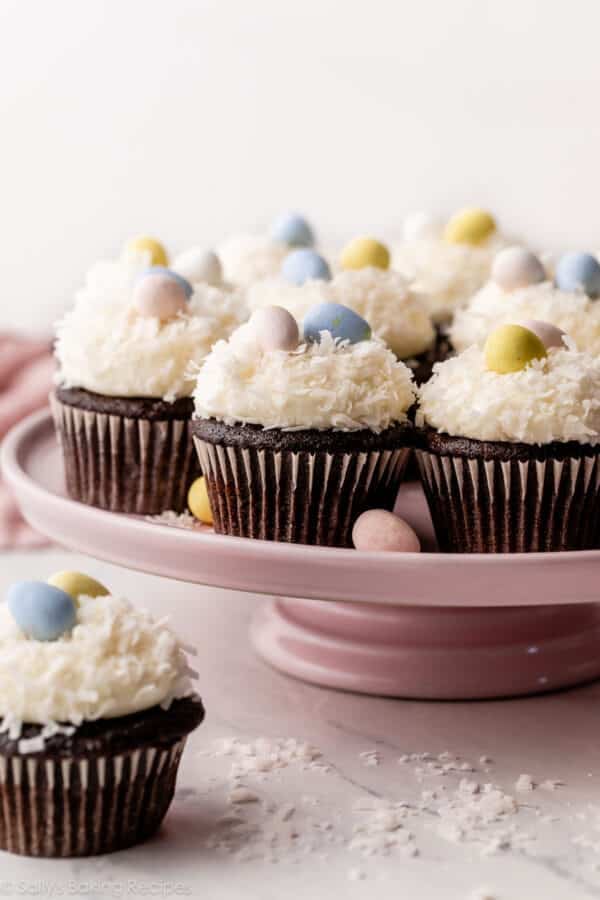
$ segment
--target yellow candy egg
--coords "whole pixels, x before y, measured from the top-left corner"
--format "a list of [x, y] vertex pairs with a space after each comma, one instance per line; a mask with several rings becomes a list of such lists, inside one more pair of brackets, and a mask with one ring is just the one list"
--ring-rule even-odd
[[154, 266], [168, 266], [168, 258], [167, 253], [164, 247], [160, 242], [153, 238], [148, 236], [140, 236], [129, 241], [126, 246], [126, 253], [131, 254], [135, 254], [148, 253], [150, 256], [149, 261], [149, 265]]
[[205, 524], [212, 525], [213, 521], [212, 513], [206, 485], [206, 481], [204, 477], [198, 477], [192, 484], [188, 493], [188, 506], [193, 516]]
[[498, 327], [490, 334], [486, 342], [484, 350], [485, 363], [488, 370], [501, 374], [505, 374], [520, 371], [535, 359], [544, 359], [547, 355], [546, 348], [538, 336], [527, 328], [517, 324], [509, 324]]
[[465, 208], [456, 213], [448, 222], [444, 230], [444, 240], [449, 243], [463, 243], [475, 245], [484, 242], [496, 229], [495, 219], [486, 211], [478, 208]]
[[99, 582], [91, 577], [79, 572], [73, 571], [60, 571], [48, 578], [47, 583], [62, 590], [68, 594], [76, 601], [81, 596], [97, 597], [102, 596], [106, 596], [110, 593], [107, 588]]
[[360, 269], [368, 267], [374, 267], [382, 269], [388, 269], [390, 264], [390, 254], [388, 248], [380, 242], [372, 238], [364, 237], [352, 240], [343, 250], [340, 257], [340, 264], [343, 269]]

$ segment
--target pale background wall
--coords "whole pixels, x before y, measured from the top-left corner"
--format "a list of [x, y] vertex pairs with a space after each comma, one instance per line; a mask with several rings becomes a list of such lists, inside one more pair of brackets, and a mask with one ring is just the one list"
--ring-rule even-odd
[[344, 237], [365, 229], [396, 232], [403, 214], [415, 208], [447, 209], [473, 202], [491, 207], [506, 226], [545, 246], [600, 247], [600, 207], [596, 177], [600, 144], [599, 86], [600, 4], [595, 0], [362, 0], [0, 0], [0, 245], [2, 253], [2, 323], [44, 324], [63, 306], [91, 260], [116, 250], [131, 233], [151, 231], [175, 250], [192, 241], [211, 243], [231, 230], [265, 221], [281, 209], [296, 207], [306, 211], [324, 233]]

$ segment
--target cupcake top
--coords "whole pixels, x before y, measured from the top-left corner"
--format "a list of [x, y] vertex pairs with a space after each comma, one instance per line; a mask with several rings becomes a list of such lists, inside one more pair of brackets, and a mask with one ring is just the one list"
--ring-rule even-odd
[[459, 212], [446, 223], [422, 213], [414, 214], [405, 221], [403, 240], [394, 248], [393, 267], [413, 282], [413, 287], [422, 295], [428, 311], [436, 322], [444, 322], [479, 289], [489, 276], [493, 259], [496, 253], [504, 244], [504, 240], [498, 232], [493, 218], [483, 210], [467, 209]]
[[[108, 593], [102, 585], [78, 573], [59, 573], [51, 582], [18, 582], [9, 589], [6, 602], [0, 605], [0, 716], [3, 720], [3, 729], [18, 737], [21, 724], [67, 723], [76, 727], [85, 721], [124, 716], [160, 705], [167, 708], [173, 700], [192, 695], [194, 672], [189, 668], [185, 650], [165, 620], [155, 621], [146, 610], [132, 606], [128, 601]], [[95, 596], [79, 593], [79, 589], [91, 591]], [[57, 587], [62, 583], [68, 590]]]
[[530, 327], [514, 324], [501, 326], [489, 336], [484, 350], [473, 345], [459, 355], [435, 365], [433, 377], [420, 388], [417, 424], [430, 426], [445, 434], [487, 441], [519, 442], [542, 445], [552, 442], [576, 441], [582, 444], [600, 443], [600, 358], [576, 350], [573, 342], [547, 323], [531, 321]]
[[240, 294], [201, 281], [192, 285], [176, 273], [161, 266], [148, 267], [149, 255], [130, 251], [117, 260], [98, 263], [89, 271], [83, 288], [77, 293], [75, 305], [57, 325], [56, 355], [59, 365], [57, 380], [61, 386], [81, 388], [108, 396], [160, 398], [170, 402], [193, 393], [194, 377], [189, 374], [190, 363], [200, 363], [216, 340], [229, 334], [248, 315]]
[[[368, 429], [379, 432], [396, 423], [404, 422], [415, 395], [410, 371], [378, 338], [372, 339], [369, 325], [351, 310], [336, 304], [324, 303], [312, 308], [304, 318], [304, 343], [299, 343], [298, 328], [292, 316], [281, 307], [265, 307], [257, 312], [226, 341], [218, 341], [200, 370], [194, 396], [197, 417], [216, 419], [230, 425], [241, 423], [281, 429], [335, 429], [345, 431]], [[281, 334], [282, 339], [273, 338], [274, 333]]]
[[297, 247], [313, 247], [315, 240], [313, 230], [305, 218], [297, 213], [285, 213], [274, 221], [267, 232], [233, 235], [221, 243], [217, 248], [217, 252], [223, 266], [225, 279], [235, 285], [246, 287], [260, 280], [277, 277], [284, 259], [291, 249]]

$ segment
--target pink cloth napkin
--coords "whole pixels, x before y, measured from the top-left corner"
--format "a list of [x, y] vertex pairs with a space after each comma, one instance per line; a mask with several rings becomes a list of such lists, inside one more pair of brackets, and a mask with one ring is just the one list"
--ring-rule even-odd
[[[11, 333], [0, 332], [0, 441], [9, 429], [27, 415], [47, 405], [54, 369], [50, 341], [24, 338]], [[9, 489], [0, 478], [0, 550], [40, 547], [50, 543], [47, 538], [34, 532], [23, 519]]]

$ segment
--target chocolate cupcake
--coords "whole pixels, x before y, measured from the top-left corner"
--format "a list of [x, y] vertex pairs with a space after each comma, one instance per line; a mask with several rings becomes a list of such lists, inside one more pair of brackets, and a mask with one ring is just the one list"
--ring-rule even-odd
[[[185, 651], [165, 622], [154, 622], [149, 614], [106, 592], [100, 584], [76, 573], [60, 573], [53, 583], [21, 582], [10, 587], [6, 603], [0, 606], [0, 732], [0, 849], [19, 854], [42, 857], [70, 857], [107, 853], [139, 843], [157, 830], [173, 797], [178, 766], [188, 735], [203, 721], [204, 711], [200, 699], [194, 693]], [[77, 592], [91, 590], [96, 596]]]
[[504, 325], [490, 335], [483, 351], [475, 346], [435, 367], [433, 378], [421, 387], [415, 440], [417, 459], [440, 550], [452, 552], [523, 552], [595, 549], [600, 546], [600, 359], [577, 351], [572, 341], [547, 323], [531, 322], [528, 328], [520, 325]]
[[359, 316], [338, 304], [323, 304], [312, 309], [304, 318], [304, 343], [299, 344], [297, 323], [289, 313], [278, 306], [261, 309], [227, 341], [217, 342], [200, 371], [195, 392], [194, 438], [207, 484], [216, 532], [262, 539], [351, 547], [351, 527], [360, 513], [373, 506], [392, 509], [409, 451], [413, 431], [406, 414], [415, 400], [411, 371], [379, 340], [371, 338], [369, 325]]
[[74, 307], [57, 326], [58, 387], [51, 400], [58, 436], [63, 450], [67, 489], [72, 498], [107, 510], [141, 514], [158, 514], [166, 510], [184, 511], [188, 486], [200, 474], [190, 435], [194, 378], [191, 368], [201, 362], [215, 340], [230, 333], [245, 317], [245, 306], [237, 293], [206, 283], [195, 283], [193, 287], [180, 275], [162, 267], [147, 268], [148, 257], [127, 253], [122, 259], [93, 267]]

